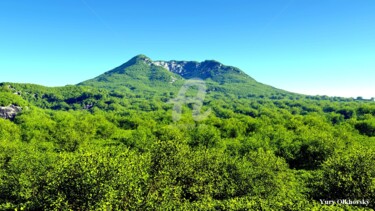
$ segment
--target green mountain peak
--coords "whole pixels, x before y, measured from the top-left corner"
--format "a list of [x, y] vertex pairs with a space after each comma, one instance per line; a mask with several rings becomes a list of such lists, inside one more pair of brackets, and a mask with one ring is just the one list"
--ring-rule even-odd
[[136, 56], [131, 59], [131, 60], [140, 61], [151, 61], [151, 59], [145, 55], [144, 54], [140, 54]]
[[125, 63], [93, 79], [78, 84], [83, 85], [116, 90], [123, 89], [134, 92], [141, 91], [147, 91], [160, 93], [177, 90], [182, 86], [185, 81], [194, 78], [198, 78], [205, 81], [209, 90], [219, 90], [226, 93], [246, 96], [255, 93], [260, 94], [287, 93], [256, 81], [241, 70], [235, 67], [226, 65], [214, 60], [206, 60], [202, 62], [192, 61], [178, 61], [174, 60], [166, 61], [154, 61], [144, 55], [141, 54], [134, 57]]

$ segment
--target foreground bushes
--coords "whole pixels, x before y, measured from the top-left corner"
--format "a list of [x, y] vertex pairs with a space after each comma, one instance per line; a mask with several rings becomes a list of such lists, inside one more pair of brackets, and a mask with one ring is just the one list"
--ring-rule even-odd
[[[187, 143], [172, 141], [156, 141], [148, 152], [141, 152], [122, 146], [103, 147], [98, 145], [87, 145], [76, 152], [55, 153], [52, 145], [38, 143], [2, 142], [0, 144], [0, 210], [24, 209], [29, 210], [180, 210], [298, 210], [323, 206], [309, 198], [309, 190], [312, 195], [319, 193], [326, 197], [363, 197], [374, 198], [372, 161], [366, 160], [367, 154], [358, 155], [354, 153], [339, 159], [330, 159], [324, 164], [321, 178], [310, 176], [300, 176], [288, 168], [286, 162], [269, 151], [259, 150], [250, 152], [243, 156], [231, 156], [218, 149], [192, 148]], [[317, 182], [316, 191], [305, 186], [308, 180], [303, 178], [314, 178]], [[342, 176], [336, 179], [337, 174]]]
[[[12, 121], [0, 119], [0, 210], [193, 210], [363, 210], [375, 207], [373, 201], [369, 206], [341, 205], [328, 206], [320, 204], [320, 199], [332, 200], [343, 199], [373, 199], [375, 175], [373, 164], [375, 144], [372, 133], [374, 117], [372, 112], [375, 106], [359, 107], [361, 103], [346, 106], [318, 100], [310, 105], [306, 102], [259, 100], [242, 99], [235, 102], [227, 100], [220, 104], [212, 98], [213, 114], [203, 121], [195, 123], [187, 106], [179, 123], [171, 123], [171, 108], [166, 105], [160, 106], [157, 102], [135, 101], [129, 100], [120, 104], [129, 108], [117, 108], [104, 102], [112, 110], [102, 110], [98, 107], [88, 110], [54, 111], [31, 107], [20, 114]], [[341, 108], [359, 108], [347, 110], [343, 112]]]
[[[204, 148], [193, 151], [187, 144], [167, 141], [155, 143], [150, 152], [141, 153], [124, 147], [89, 147], [80, 150], [75, 153], [54, 153], [51, 147], [34, 144], [27, 145], [19, 142], [1, 142], [1, 167], [0, 199], [1, 209], [17, 209], [38, 210], [42, 209], [85, 210], [94, 210], [104, 208], [128, 210], [160, 209], [158, 210], [190, 208], [204, 206], [210, 209], [216, 209], [234, 206], [252, 206], [268, 207], [276, 205], [268, 201], [279, 201], [277, 208], [292, 208], [298, 201], [304, 201], [294, 177], [283, 160], [275, 156], [270, 152], [258, 151], [250, 153], [243, 157], [229, 157], [216, 150], [208, 150]], [[263, 205], [259, 204], [261, 200]]]

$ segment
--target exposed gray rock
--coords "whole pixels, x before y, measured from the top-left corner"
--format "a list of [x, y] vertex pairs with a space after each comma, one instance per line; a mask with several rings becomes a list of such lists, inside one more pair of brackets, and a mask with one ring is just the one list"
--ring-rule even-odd
[[139, 60], [143, 61], [145, 63], [150, 66], [151, 66], [153, 62], [152, 63], [151, 59], [147, 58], [149, 57], [142, 56], [138, 58], [140, 59]]
[[212, 60], [207, 60], [202, 62], [188, 61], [177, 61], [173, 60], [171, 61], [153, 61], [152, 64], [153, 65], [161, 67], [169, 71], [177, 74], [183, 77], [188, 79], [193, 78], [200, 78], [204, 79], [212, 77], [215, 75], [226, 72], [233, 71], [240, 74], [243, 73], [239, 69], [231, 66], [226, 66], [216, 61]]
[[88, 110], [92, 108], [93, 108], [94, 104], [92, 103], [90, 104], [84, 105], [84, 108], [82, 108]]
[[22, 111], [22, 108], [18, 106], [12, 105], [5, 107], [0, 107], [0, 118], [9, 119], [14, 119], [17, 114]]
[[185, 70], [185, 65], [188, 63], [184, 61], [179, 62], [175, 61], [167, 61], [169, 62], [163, 61], [156, 61], [152, 63], [154, 64], [154, 65], [162, 67], [174, 73], [179, 73], [179, 74], [183, 73], [184, 68]]

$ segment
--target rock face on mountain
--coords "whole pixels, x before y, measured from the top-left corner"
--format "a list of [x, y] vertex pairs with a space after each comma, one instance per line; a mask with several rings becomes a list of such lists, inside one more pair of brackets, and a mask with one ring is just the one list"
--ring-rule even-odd
[[22, 108], [18, 106], [12, 105], [5, 107], [0, 107], [0, 118], [7, 119], [14, 119], [14, 118], [18, 113], [22, 111]]
[[154, 65], [159, 66], [164, 68], [171, 72], [178, 74], [185, 78], [193, 78], [195, 77], [204, 79], [213, 77], [216, 74], [220, 74], [221, 71], [223, 73], [228, 72], [233, 72], [238, 74], [242, 74], [243, 72], [237, 68], [229, 66], [226, 66], [216, 61], [212, 60], [207, 60], [202, 62], [188, 61], [177, 61], [173, 60], [171, 61], [155, 61], [151, 63]]

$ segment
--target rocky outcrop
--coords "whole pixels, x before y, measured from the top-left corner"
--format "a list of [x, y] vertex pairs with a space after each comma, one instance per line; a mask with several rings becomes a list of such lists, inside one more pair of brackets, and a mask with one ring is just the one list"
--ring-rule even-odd
[[167, 62], [165, 61], [156, 61], [152, 63], [154, 64], [154, 65], [162, 67], [174, 73], [177, 73], [182, 75], [184, 74], [185, 66], [188, 63], [183, 61], [182, 62], [172, 61]]
[[7, 119], [14, 119], [17, 114], [22, 111], [22, 108], [18, 106], [12, 105], [5, 107], [0, 107], [0, 118]]
[[237, 73], [241, 73], [242, 72], [238, 69], [230, 66], [226, 66], [216, 61], [212, 60], [207, 60], [202, 62], [186, 61], [177, 61], [174, 60], [170, 61], [156, 61], [152, 62], [153, 65], [158, 66], [164, 68], [169, 71], [177, 74], [183, 77], [188, 79], [193, 78], [200, 78], [204, 79], [212, 77], [218, 74], [233, 71]]

